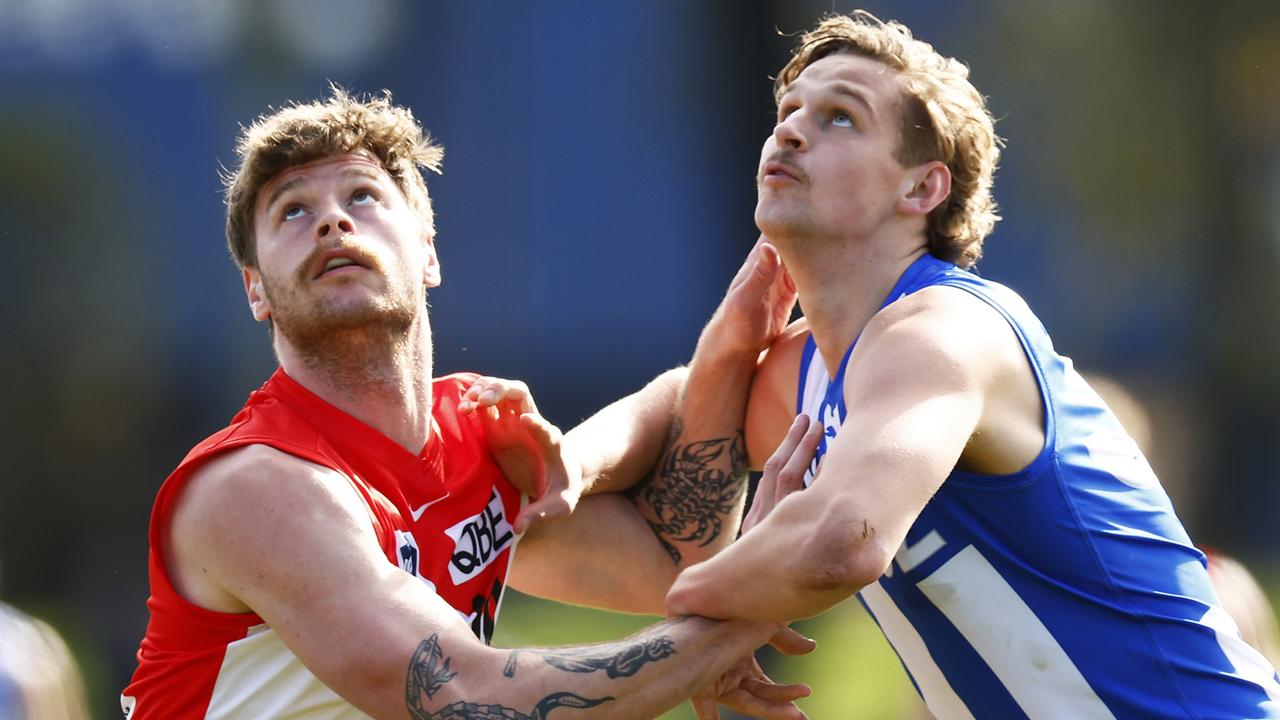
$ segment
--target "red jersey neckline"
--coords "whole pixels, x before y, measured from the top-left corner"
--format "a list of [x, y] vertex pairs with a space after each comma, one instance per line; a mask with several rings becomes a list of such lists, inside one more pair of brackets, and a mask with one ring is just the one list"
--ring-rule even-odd
[[440, 429], [434, 416], [439, 400], [438, 393], [433, 392], [431, 424], [428, 438], [421, 452], [415, 455], [383, 433], [325, 400], [290, 376], [280, 366], [263, 387], [264, 391], [279, 396], [281, 400], [295, 408], [301, 417], [308, 419], [325, 440], [343, 457], [360, 458], [362, 462], [388, 466], [394, 475], [405, 479], [417, 476], [418, 482], [414, 483], [419, 502], [447, 495], [444, 481], [443, 454]]

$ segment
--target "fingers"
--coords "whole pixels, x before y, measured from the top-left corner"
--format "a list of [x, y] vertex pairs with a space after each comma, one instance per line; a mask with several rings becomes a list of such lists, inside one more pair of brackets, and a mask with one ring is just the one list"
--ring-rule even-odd
[[801, 414], [796, 416], [782, 442], [766, 461], [763, 467], [763, 473], [757, 491], [757, 495], [765, 493], [765, 501], [771, 505], [775, 501], [778, 495], [776, 485], [788, 462], [796, 452], [812, 424], [807, 415]]
[[776, 249], [770, 244], [762, 240], [754, 248], [730, 286], [729, 295], [744, 298], [747, 304], [752, 304], [767, 293], [778, 277], [782, 264]]
[[568, 516], [571, 514], [573, 508], [562, 492], [551, 490], [536, 500], [530, 503], [521, 509], [513, 525], [514, 530], [519, 534], [524, 534], [533, 524]]
[[490, 377], [481, 377], [474, 381], [464, 394], [457, 410], [462, 413], [473, 412], [479, 408], [496, 406], [502, 404], [520, 413], [537, 412], [536, 406], [526, 384], [519, 381]]
[[513, 525], [517, 533], [525, 533], [533, 524], [570, 515], [576, 506], [580, 487], [575, 492], [561, 441], [563, 436], [559, 428], [536, 413], [525, 413], [519, 417], [520, 424], [546, 460], [545, 484], [539, 494], [532, 494], [532, 501], [520, 511]]
[[792, 277], [787, 268], [783, 265], [776, 277], [773, 304], [774, 319], [778, 329], [786, 326], [798, 299], [798, 290]]
[[775, 496], [775, 504], [788, 495], [803, 488], [805, 474], [811, 463], [823, 436], [824, 428], [822, 424], [816, 421], [810, 420], [802, 415], [806, 426], [798, 441], [778, 473], [774, 482]]
[[741, 525], [743, 535], [764, 520], [784, 497], [802, 488], [806, 470], [822, 438], [822, 426], [802, 414], [796, 417], [779, 447], [764, 464], [762, 475], [756, 489], [752, 504]]
[[800, 683], [783, 685], [751, 678], [743, 679], [741, 689], [757, 698], [775, 704], [781, 704], [790, 703], [798, 699], [810, 696], [812, 691], [808, 684]]
[[738, 713], [767, 720], [803, 720], [806, 716], [789, 701], [773, 702], [756, 696], [741, 686], [719, 697], [721, 703]]
[[755, 269], [760, 250], [762, 245], [766, 244], [765, 236], [761, 235], [749, 253], [736, 273], [729, 286], [730, 291], [740, 286]]
[[563, 434], [559, 428], [535, 412], [528, 412], [520, 415], [520, 423], [528, 431], [530, 436], [539, 446], [543, 450], [549, 452], [557, 450]]
[[753, 656], [749, 656], [745, 666], [739, 664], [740, 676], [731, 687], [720, 695], [720, 702], [739, 713], [762, 718], [776, 718], [780, 720], [803, 719], [804, 715], [794, 704], [795, 700], [808, 696], [811, 692], [809, 686], [802, 684], [779, 685], [767, 677]]
[[794, 656], [808, 654], [816, 648], [816, 642], [788, 626], [784, 628], [770, 638], [769, 644], [785, 655]]
[[795, 417], [783, 440], [765, 464], [764, 474], [776, 477], [786, 462], [796, 451], [812, 423], [808, 416], [802, 413]]
[[753, 655], [747, 655], [727, 671], [713, 684], [705, 688], [693, 698], [693, 705], [698, 718], [715, 718], [715, 700], [711, 700], [707, 695], [718, 695], [718, 702], [740, 714], [771, 720], [802, 720], [806, 717], [793, 702], [810, 694], [810, 688], [804, 684], [779, 685], [770, 680], [763, 671]]
[[[566, 517], [573, 511], [573, 505], [565, 495], [570, 483], [562, 468], [558, 472], [549, 468], [541, 495], [536, 497], [519, 512], [513, 527], [517, 533], [524, 533], [535, 523], [559, 517]], [[520, 423], [539, 448], [545, 457], [554, 458], [560, 455], [559, 445], [562, 435], [560, 430], [540, 415], [527, 413], [520, 416]]]
[[719, 720], [718, 701], [714, 699], [700, 698], [694, 698], [691, 702], [696, 716], [698, 720]]

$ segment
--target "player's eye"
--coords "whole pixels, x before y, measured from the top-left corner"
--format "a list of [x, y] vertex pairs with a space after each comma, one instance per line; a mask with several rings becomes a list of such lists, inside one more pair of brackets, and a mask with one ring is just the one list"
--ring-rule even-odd
[[351, 203], [354, 205], [364, 205], [377, 202], [377, 196], [369, 190], [362, 189], [354, 192], [351, 197]]
[[852, 116], [842, 111], [837, 111], [833, 114], [831, 122], [833, 126], [847, 128], [854, 128], [854, 122]]
[[286, 221], [292, 220], [302, 216], [305, 211], [301, 206], [293, 205], [285, 208], [281, 215], [282, 219]]

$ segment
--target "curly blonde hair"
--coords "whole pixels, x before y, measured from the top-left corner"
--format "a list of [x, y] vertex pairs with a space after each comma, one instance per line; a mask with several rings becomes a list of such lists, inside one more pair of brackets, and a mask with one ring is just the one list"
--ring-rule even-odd
[[969, 69], [958, 60], [942, 56], [930, 44], [914, 38], [910, 30], [896, 21], [884, 22], [863, 10], [852, 14], [826, 17], [817, 27], [801, 36], [798, 46], [776, 79], [774, 93], [777, 102], [805, 68], [818, 60], [837, 53], [851, 53], [874, 59], [898, 71], [898, 83], [902, 90], [901, 144], [895, 158], [907, 167], [935, 160], [944, 162], [952, 175], [951, 195], [928, 215], [927, 235], [929, 250], [934, 256], [969, 269], [981, 258], [983, 241], [1000, 218], [991, 190], [1003, 141], [994, 132], [994, 120], [983, 97], [969, 80]]
[[375, 156], [421, 218], [427, 233], [434, 235], [433, 213], [421, 167], [440, 174], [444, 149], [427, 134], [408, 109], [392, 104], [389, 90], [378, 97], [356, 98], [334, 84], [327, 99], [303, 104], [297, 102], [260, 117], [241, 131], [235, 148], [240, 162], [234, 173], [224, 173], [225, 197], [227, 208], [226, 233], [229, 248], [238, 267], [256, 267], [256, 244], [253, 230], [257, 196], [262, 187], [285, 170], [325, 158], [364, 150]]

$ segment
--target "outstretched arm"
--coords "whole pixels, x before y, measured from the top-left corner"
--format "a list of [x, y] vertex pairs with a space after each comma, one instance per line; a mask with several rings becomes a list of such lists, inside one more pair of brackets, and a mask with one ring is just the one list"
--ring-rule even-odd
[[[990, 343], [967, 321], [941, 307], [908, 302], [870, 323], [851, 359], [844, 389], [849, 416], [828, 450], [817, 478], [807, 490], [784, 496], [760, 523], [722, 554], [681, 574], [667, 598], [668, 612], [720, 617], [786, 620], [817, 615], [883, 575], [918, 514], [955, 465], [980, 420], [990, 377]], [[768, 587], [769, 593], [744, 593], [742, 587]], [[947, 296], [954, 305], [965, 301]]]
[[[569, 516], [581, 493], [596, 495], [568, 518], [538, 528], [523, 540], [513, 577], [516, 588], [567, 602], [661, 614], [659, 595], [667, 589], [676, 569], [708, 557], [736, 537], [748, 475], [742, 427], [750, 384], [760, 353], [785, 326], [795, 301], [795, 289], [773, 246], [761, 240], [749, 255], [702, 335], [689, 368], [668, 371], [640, 390], [611, 404], [562, 437], [539, 417], [523, 383], [486, 378], [472, 386], [459, 410], [496, 418], [519, 416], [531, 445], [541, 450], [512, 454], [502, 466], [511, 478], [530, 477], [534, 502], [521, 513], [516, 529], [522, 530], [539, 520]], [[583, 567], [599, 568], [599, 583], [582, 583]], [[612, 494], [626, 491], [634, 505], [630, 507]], [[654, 562], [653, 552], [669, 557], [666, 568]], [[595, 585], [618, 590], [591, 591]]]
[[[712, 556], [736, 537], [749, 474], [743, 428], [750, 383], [760, 355], [785, 327], [796, 299], [795, 288], [774, 247], [761, 238], [731, 283], [724, 300], [701, 334], [688, 374], [677, 398], [664, 449], [655, 468], [644, 481], [628, 490], [641, 516], [646, 520], [674, 565], [683, 567]], [[584, 422], [583, 440], [598, 435]]]
[[[391, 564], [382, 553], [363, 504], [348, 481], [337, 473], [259, 445], [229, 452], [200, 470], [183, 493], [172, 521], [170, 562], [203, 579], [202, 597], [217, 597], [218, 610], [258, 613], [285, 644], [322, 681], [366, 713], [378, 718], [449, 719], [476, 717], [545, 718], [552, 709], [564, 708], [563, 718], [651, 718], [692, 694], [765, 640], [776, 628], [773, 624], [692, 619], [666, 621], [622, 642], [583, 647], [508, 651], [486, 648], [429, 585]], [[769, 717], [800, 717], [782, 701], [762, 711]]]

